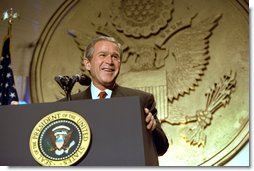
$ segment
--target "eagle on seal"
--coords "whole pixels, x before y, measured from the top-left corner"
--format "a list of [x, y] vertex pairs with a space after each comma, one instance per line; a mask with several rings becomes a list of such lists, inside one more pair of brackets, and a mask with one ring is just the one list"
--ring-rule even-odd
[[69, 127], [62, 125], [56, 127], [49, 132], [50, 136], [50, 141], [53, 147], [49, 150], [51, 151], [55, 151], [55, 154], [60, 155], [64, 153], [64, 152], [68, 153], [69, 148], [71, 147], [74, 142], [74, 140], [70, 145], [70, 141], [72, 137], [72, 132]]

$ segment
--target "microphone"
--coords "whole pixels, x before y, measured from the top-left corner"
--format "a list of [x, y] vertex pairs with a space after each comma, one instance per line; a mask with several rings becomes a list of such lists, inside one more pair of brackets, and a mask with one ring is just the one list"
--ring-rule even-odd
[[89, 77], [84, 74], [81, 75], [77, 74], [73, 76], [72, 77], [59, 75], [55, 76], [55, 80], [64, 91], [66, 95], [67, 100], [71, 101], [71, 92], [73, 87], [76, 82], [78, 82], [81, 84], [79, 85], [89, 86], [91, 82], [91, 81], [90, 77]]
[[91, 78], [88, 76], [84, 74], [81, 75], [77, 74], [76, 73], [77, 82], [79, 82], [79, 84], [85, 86], [89, 86], [91, 83]]
[[62, 75], [59, 75], [55, 76], [55, 81], [59, 82], [63, 77]]
[[59, 83], [63, 84], [65, 86], [69, 85], [72, 81], [73, 82], [71, 78], [68, 76], [57, 75], [56, 77], [55, 75], [55, 81], [57, 81]]

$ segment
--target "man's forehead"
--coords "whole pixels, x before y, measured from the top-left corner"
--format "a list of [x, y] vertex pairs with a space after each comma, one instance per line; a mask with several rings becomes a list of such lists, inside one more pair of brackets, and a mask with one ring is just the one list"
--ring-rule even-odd
[[[95, 47], [95, 50], [100, 51], [106, 51], [104, 52], [111, 50], [112, 50], [112, 48], [118, 52], [120, 51], [120, 50], [116, 43], [105, 40], [101, 40], [97, 42], [94, 47]], [[111, 46], [108, 46], [109, 45]]]

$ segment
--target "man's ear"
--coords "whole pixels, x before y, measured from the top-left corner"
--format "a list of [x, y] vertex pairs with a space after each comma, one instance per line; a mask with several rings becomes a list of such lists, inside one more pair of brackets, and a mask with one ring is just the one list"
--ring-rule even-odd
[[91, 67], [91, 64], [89, 60], [85, 57], [84, 56], [83, 63], [86, 70], [90, 71]]

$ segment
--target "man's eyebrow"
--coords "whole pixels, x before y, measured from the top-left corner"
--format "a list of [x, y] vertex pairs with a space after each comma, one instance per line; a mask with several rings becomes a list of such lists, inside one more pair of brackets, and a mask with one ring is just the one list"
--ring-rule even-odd
[[114, 52], [113, 55], [117, 55], [120, 56], [120, 53]]
[[116, 55], [120, 56], [120, 53], [116, 52], [110, 53], [107, 51], [99, 51], [98, 54], [107, 54]]

